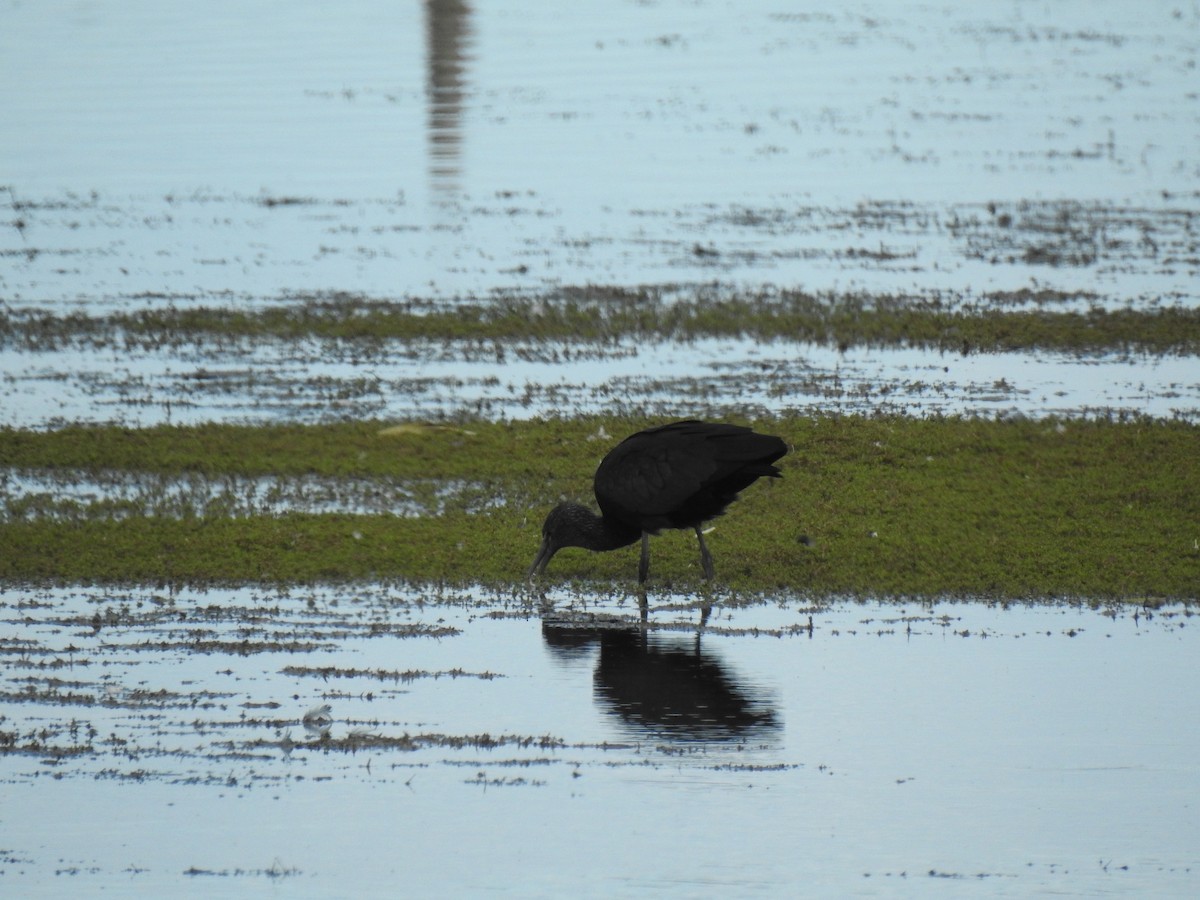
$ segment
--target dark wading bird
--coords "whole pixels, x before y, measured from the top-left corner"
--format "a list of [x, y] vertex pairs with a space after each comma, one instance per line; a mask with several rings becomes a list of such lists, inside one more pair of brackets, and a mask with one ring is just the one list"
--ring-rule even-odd
[[557, 551], [565, 547], [580, 547], [595, 551], [608, 551], [642, 541], [638, 581], [644, 583], [649, 573], [649, 536], [665, 528], [693, 528], [697, 537], [705, 579], [713, 579], [713, 563], [701, 531], [702, 523], [722, 514], [739, 493], [760, 477], [781, 477], [779, 469], [771, 464], [788, 452], [785, 443], [778, 437], [759, 434], [746, 427], [687, 420], [641, 431], [625, 439], [604, 457], [594, 475], [594, 492], [601, 511], [600, 517], [580, 504], [564, 502], [553, 509], [544, 522], [542, 545], [529, 571], [529, 578], [541, 573]]

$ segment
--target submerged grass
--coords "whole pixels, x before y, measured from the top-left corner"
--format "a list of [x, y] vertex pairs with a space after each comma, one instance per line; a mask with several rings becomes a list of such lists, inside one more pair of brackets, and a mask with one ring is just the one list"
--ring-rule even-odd
[[[1015, 598], [1192, 599], [1200, 582], [1200, 426], [1172, 422], [1038, 421], [829, 417], [760, 419], [756, 428], [782, 436], [790, 445], [782, 481], [760, 482], [748, 490], [708, 538], [720, 582], [737, 590], [798, 592], [820, 598], [840, 595]], [[147, 516], [70, 521], [38, 516], [0, 524], [0, 579], [120, 582], [297, 582], [381, 579], [518, 584], [537, 547], [542, 517], [561, 496], [591, 502], [590, 482], [596, 463], [618, 438], [649, 423], [612, 417], [513, 423], [476, 422], [453, 427], [371, 422], [313, 426], [73, 427], [49, 433], [0, 429], [0, 466], [16, 469], [114, 470], [251, 475], [296, 473], [360, 478], [468, 481], [502, 501], [480, 509], [477, 500], [447, 500], [440, 514], [417, 517], [337, 514]], [[554, 558], [547, 579], [633, 586], [637, 546], [605, 555], [567, 549]], [[700, 586], [694, 537], [671, 531], [653, 541], [652, 580]]]
[[[947, 301], [875, 294], [815, 294], [792, 290], [753, 294], [696, 291], [677, 297], [668, 288], [567, 288], [548, 296], [504, 295], [446, 305], [423, 300], [384, 300], [343, 293], [293, 298], [281, 303], [250, 308], [165, 306], [97, 316], [32, 309], [0, 309], [0, 343], [42, 350], [61, 349], [81, 343], [142, 349], [239, 338], [293, 340], [309, 338], [356, 341], [365, 344], [393, 341], [541, 341], [606, 342], [624, 336], [640, 339], [683, 340], [710, 337], [746, 337], [787, 340], [843, 347], [862, 345], [913, 346], [965, 352], [1046, 349], [1083, 353], [1123, 351], [1186, 354], [1200, 354], [1200, 310], [1180, 307], [1106, 309], [1084, 295], [1033, 296], [1033, 308], [1015, 309], [1004, 303], [973, 306]], [[1054, 309], [1056, 303], [1088, 302], [1087, 310]]]

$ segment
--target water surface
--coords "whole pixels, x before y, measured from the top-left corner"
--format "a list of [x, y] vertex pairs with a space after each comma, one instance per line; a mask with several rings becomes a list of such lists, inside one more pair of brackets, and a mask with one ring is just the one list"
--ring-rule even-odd
[[[1193, 81], [1200, 45], [1197, 11], [1174, 4], [1008, 2], [993, 6], [888, 4], [808, 11], [777, 3], [576, 3], [567, 11], [538, 5], [357, 2], [289, 15], [268, 5], [211, 3], [202, 11], [143, 3], [97, 3], [67, 11], [32, 3], [4, 9], [0, 125], [0, 294], [12, 309], [94, 314], [166, 305], [250, 308], [328, 292], [475, 302], [509, 292], [554, 298], [564, 286], [600, 285], [863, 292], [989, 307], [999, 291], [1050, 292], [1086, 305], [1145, 310], [1197, 303], [1200, 104]], [[367, 356], [341, 346], [258, 347], [208, 339], [176, 358], [114, 343], [109, 352], [38, 353], [0, 342], [0, 393], [16, 424], [396, 417], [523, 417], [623, 403], [648, 415], [830, 409], [1042, 415], [1076, 412], [1195, 417], [1200, 384], [1173, 362], [1124, 354], [1087, 360], [1040, 353], [961, 364], [945, 379], [941, 354], [860, 347], [848, 357], [784, 340], [767, 352], [768, 375], [746, 343], [626, 347], [597, 361], [595, 346], [569, 344], [540, 365], [521, 366], [519, 352], [486, 362], [453, 347], [438, 361], [398, 340]], [[850, 400], [829, 388], [850, 373]]]
[[889, 604], [849, 601], [813, 609], [792, 598], [723, 599], [701, 633], [694, 598], [651, 591], [648, 632], [639, 627], [636, 599], [564, 591], [512, 595], [375, 585], [341, 589], [159, 591], [152, 589], [5, 590], [0, 601], [7, 632], [0, 713], [5, 882], [23, 896], [106, 888], [128, 894], [159, 895], [187, 890], [251, 894], [276, 881], [302, 893], [473, 893], [611, 896], [649, 890], [679, 897], [719, 891], [842, 895], [945, 890], [950, 895], [1144, 893], [1186, 895], [1200, 871], [1196, 743], [1195, 630], [1190, 609], [1092, 609], [1077, 605]]

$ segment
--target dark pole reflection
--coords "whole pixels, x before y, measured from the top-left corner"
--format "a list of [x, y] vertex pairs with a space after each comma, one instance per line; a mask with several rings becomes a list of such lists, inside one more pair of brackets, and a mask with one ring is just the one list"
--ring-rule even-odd
[[716, 654], [701, 648], [701, 636], [650, 632], [638, 626], [543, 620], [543, 640], [554, 655], [565, 661], [582, 657], [598, 645], [599, 653], [592, 683], [597, 704], [643, 736], [658, 740], [687, 742], [765, 739], [781, 727], [776, 711], [769, 706], [761, 691], [738, 679]]
[[461, 170], [462, 120], [468, 88], [466, 70], [472, 42], [471, 6], [462, 0], [425, 0], [425, 17], [428, 74], [427, 80], [429, 172], [432, 194], [444, 203], [453, 200], [458, 190]]

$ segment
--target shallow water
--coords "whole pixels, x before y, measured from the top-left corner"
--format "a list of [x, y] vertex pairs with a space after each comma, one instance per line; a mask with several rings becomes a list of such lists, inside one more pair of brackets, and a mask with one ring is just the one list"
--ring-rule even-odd
[[493, 419], [620, 412], [633, 416], [669, 416], [698, 410], [708, 414], [832, 413], [977, 414], [992, 416], [1131, 415], [1192, 419], [1200, 414], [1200, 371], [1193, 357], [1083, 356], [1053, 353], [936, 354], [921, 349], [831, 348], [797, 343], [718, 339], [648, 343], [628, 339], [599, 348], [566, 344], [536, 347], [444, 345], [360, 353], [332, 342], [259, 343], [252, 348], [140, 351], [134, 359], [121, 348], [48, 354], [13, 351], [0, 355], [0, 394], [6, 401], [9, 424], [34, 428], [61, 423], [119, 421], [128, 425], [280, 420], [321, 422], [365, 419], [431, 419], [462, 414]]
[[[166, 305], [256, 307], [329, 291], [396, 299], [485, 300], [499, 291], [548, 296], [568, 285], [653, 285], [880, 293], [988, 308], [998, 292], [1045, 291], [1079, 299], [1063, 306], [1195, 307], [1200, 273], [1200, 183], [1194, 148], [1200, 117], [1193, 76], [1200, 51], [1200, 13], [1163, 3], [1132, 10], [1127, 3], [895, 5], [799, 12], [778, 3], [576, 3], [569, 8], [353, 2], [330, 14], [283, 17], [267, 6], [215, 3], [201, 11], [143, 3], [96, 3], [66, 12], [31, 3], [0, 12], [5, 71], [0, 122], [0, 296], [11, 309], [93, 314]], [[127, 422], [473, 416], [518, 417], [619, 406], [648, 415], [830, 409], [1042, 415], [1076, 411], [1196, 417], [1200, 380], [1177, 361], [1121, 353], [1086, 360], [1041, 353], [960, 363], [944, 378], [940, 352], [855, 348], [849, 356], [782, 340], [767, 353], [785, 382], [777, 391], [748, 342], [626, 346], [614, 357], [591, 345], [537, 346], [540, 361], [522, 365], [520, 342], [498, 360], [389, 341], [365, 356], [360, 348], [311, 342], [284, 348], [210, 339], [153, 352], [117, 341], [106, 350], [69, 347], [43, 354], [0, 341], [0, 394], [14, 424], [45, 428], [66, 421]]]
[[409, 481], [322, 477], [307, 475], [284, 477], [206, 476], [201, 474], [167, 475], [122, 471], [96, 472], [64, 469], [46, 470], [0, 469], [0, 521], [58, 518], [63, 520], [122, 519], [132, 516], [155, 516], [169, 518], [267, 516], [291, 513], [314, 514], [384, 515], [406, 517], [442, 514], [446, 501], [474, 494], [478, 499], [466, 507], [474, 512], [502, 505], [505, 500], [478, 483], [443, 481]]
[[[787, 598], [719, 604], [702, 633], [694, 598], [651, 592], [648, 633], [639, 630], [636, 600], [554, 590], [549, 597], [379, 585], [340, 589], [161, 591], [146, 589], [5, 590], [0, 599], [6, 629], [0, 731], [10, 750], [0, 756], [5, 887], [25, 896], [101, 888], [151, 896], [186, 890], [257, 894], [271, 881], [310, 896], [342, 892], [609, 896], [646, 890], [677, 897], [716, 891], [844, 895], [945, 890], [949, 894], [1187, 894], [1200, 878], [1197, 741], [1196, 630], [1189, 609], [1111, 610], [1052, 604], [1007, 608], [969, 603], [899, 606], [850, 601], [815, 610]], [[305, 726], [326, 704], [328, 723]]]

